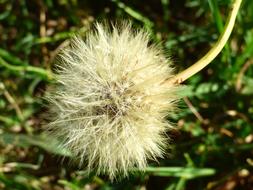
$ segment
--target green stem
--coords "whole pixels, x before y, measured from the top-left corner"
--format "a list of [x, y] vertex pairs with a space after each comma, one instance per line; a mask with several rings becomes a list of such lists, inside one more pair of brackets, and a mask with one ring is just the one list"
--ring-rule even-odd
[[52, 79], [52, 75], [51, 72], [44, 70], [44, 69], [31, 66], [21, 66], [11, 65], [5, 61], [5, 60], [0, 57], [0, 65], [1, 65], [8, 69], [12, 71], [21, 72], [28, 72], [37, 74], [41, 77], [47, 80], [51, 80]]
[[169, 79], [165, 82], [170, 84], [174, 83], [178, 84], [181, 83], [200, 71], [215, 59], [216, 57], [221, 51], [227, 42], [232, 32], [235, 22], [242, 0], [235, 0], [232, 6], [232, 10], [230, 14], [227, 22], [225, 26], [225, 29], [213, 47], [199, 60], [194, 64], [188, 68], [181, 72], [171, 79]]

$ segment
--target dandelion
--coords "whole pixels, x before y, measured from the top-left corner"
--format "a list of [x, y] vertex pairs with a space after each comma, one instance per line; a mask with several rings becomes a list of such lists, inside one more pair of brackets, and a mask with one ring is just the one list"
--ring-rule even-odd
[[117, 175], [127, 176], [129, 171], [134, 168], [145, 169], [148, 159], [155, 160], [163, 155], [165, 149], [169, 142], [166, 134], [172, 127], [166, 119], [167, 115], [174, 110], [177, 86], [163, 82], [173, 76], [171, 64], [157, 45], [149, 45], [149, 35], [142, 30], [134, 31], [129, 24], [115, 25], [110, 29], [104, 25], [96, 24], [95, 30], [87, 34], [85, 40], [75, 37], [71, 42], [69, 47], [63, 50], [57, 63], [56, 86], [47, 97], [50, 102], [50, 113], [53, 117], [53, 121], [48, 125], [53, 136], [60, 139], [63, 147], [69, 149], [78, 161], [81, 167], [86, 166], [88, 171], [94, 170], [98, 173], [108, 174], [112, 180]]
[[168, 144], [167, 132], [174, 128], [166, 120], [166, 116], [175, 111], [175, 103], [178, 98], [177, 94], [178, 84], [195, 74], [209, 64], [220, 52], [226, 43], [232, 31], [239, 8], [242, 0], [235, 0], [224, 30], [217, 42], [202, 58], [189, 68], [174, 76], [170, 60], [165, 57], [161, 49], [155, 45], [149, 45], [149, 35], [142, 30], [134, 31], [130, 24], [125, 24], [112, 26], [112, 31], [104, 25], [97, 24], [95, 30], [86, 35], [85, 41], [79, 37], [75, 37], [68, 48], [63, 49], [57, 64], [58, 70], [56, 76], [56, 87], [46, 96], [50, 103], [50, 112], [53, 121], [47, 125], [53, 136], [60, 139], [61, 145], [71, 151], [75, 159], [79, 161], [80, 167], [86, 165], [87, 171], [96, 170], [98, 174], [108, 174], [112, 180], [118, 175], [127, 176], [129, 171], [134, 168], [145, 169], [148, 160], [154, 160], [164, 155], [164, 151]]

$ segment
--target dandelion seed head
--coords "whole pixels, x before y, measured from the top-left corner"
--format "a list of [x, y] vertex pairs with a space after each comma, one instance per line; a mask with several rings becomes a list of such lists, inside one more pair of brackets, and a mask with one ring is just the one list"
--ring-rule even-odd
[[175, 94], [177, 87], [163, 82], [174, 74], [169, 60], [157, 45], [149, 45], [149, 37], [147, 33], [141, 30], [133, 30], [131, 25], [126, 23], [121, 25], [114, 25], [111, 30], [106, 25], [96, 24], [95, 30], [87, 34], [84, 40], [77, 36], [71, 41], [70, 46], [61, 51], [57, 64], [56, 87], [46, 96], [50, 103], [50, 115], [54, 116], [48, 126], [53, 136], [60, 139], [62, 146], [70, 150], [79, 163], [80, 167], [85, 167], [89, 171], [106, 174], [112, 179], [119, 175], [127, 176], [129, 171], [134, 168], [144, 169], [149, 159], [154, 160], [163, 156], [165, 148], [168, 144], [168, 138], [166, 134], [172, 127], [165, 117], [174, 110], [174, 105], [177, 98]]

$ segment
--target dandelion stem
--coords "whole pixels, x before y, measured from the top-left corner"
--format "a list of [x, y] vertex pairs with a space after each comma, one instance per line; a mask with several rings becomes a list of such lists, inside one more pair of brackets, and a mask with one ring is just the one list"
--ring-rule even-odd
[[174, 77], [165, 81], [168, 83], [174, 83], [178, 84], [181, 83], [200, 71], [215, 59], [216, 57], [221, 51], [227, 42], [232, 32], [235, 22], [242, 0], [235, 0], [232, 6], [232, 9], [228, 19], [226, 23], [225, 28], [218, 40], [211, 49], [207, 52], [205, 56], [204, 56], [194, 64], [188, 68], [178, 74]]

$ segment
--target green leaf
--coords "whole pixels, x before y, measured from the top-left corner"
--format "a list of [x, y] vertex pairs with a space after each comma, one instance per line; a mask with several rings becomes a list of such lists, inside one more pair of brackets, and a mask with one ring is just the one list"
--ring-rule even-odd
[[37, 146], [51, 153], [63, 156], [70, 157], [71, 155], [71, 153], [67, 150], [62, 147], [59, 146], [58, 142], [54, 139], [48, 137], [44, 137], [36, 135], [31, 136], [23, 134], [19, 134], [3, 133], [4, 134], [0, 134], [0, 139], [2, 143], [7, 144], [14, 144], [17, 146], [26, 147], [33, 146]]

